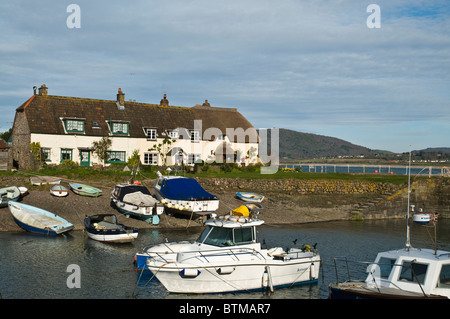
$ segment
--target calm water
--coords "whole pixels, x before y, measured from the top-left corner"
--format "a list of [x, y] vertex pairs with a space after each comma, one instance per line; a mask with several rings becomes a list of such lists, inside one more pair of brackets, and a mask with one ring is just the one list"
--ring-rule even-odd
[[[80, 298], [87, 299], [98, 298], [137, 299], [200, 298], [228, 298], [319, 299], [328, 298], [328, 284], [336, 280], [333, 257], [346, 256], [359, 261], [373, 261], [378, 251], [404, 247], [405, 241], [405, 221], [401, 220], [394, 221], [334, 222], [276, 227], [272, 226], [261, 226], [259, 232], [260, 240], [264, 239], [268, 247], [276, 246], [293, 247], [293, 240], [297, 239], [297, 246], [307, 243], [311, 245], [315, 243], [323, 259], [323, 265], [318, 284], [300, 286], [275, 290], [273, 294], [261, 292], [200, 296], [169, 294], [157, 280], [151, 280], [151, 273], [136, 271], [133, 265], [134, 254], [143, 245], [160, 243], [161, 241], [196, 240], [201, 230], [140, 230], [138, 239], [133, 244], [113, 245], [90, 240], [84, 232], [74, 231], [65, 236], [53, 238], [29, 233], [0, 233], [0, 293], [4, 299], [31, 298]], [[432, 248], [430, 235], [434, 235], [433, 229], [412, 224], [411, 233], [413, 247], [421, 247]], [[438, 230], [438, 249], [450, 250], [450, 220], [440, 220]], [[68, 265], [79, 265], [81, 274], [81, 288], [68, 288], [67, 281], [72, 272], [67, 271]], [[365, 277], [364, 269], [352, 269], [357, 271], [361, 280]]]

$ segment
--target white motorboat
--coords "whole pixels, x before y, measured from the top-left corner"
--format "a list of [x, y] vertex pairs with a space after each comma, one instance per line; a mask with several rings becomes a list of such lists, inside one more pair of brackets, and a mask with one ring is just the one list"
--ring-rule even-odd
[[[329, 284], [329, 299], [446, 299], [450, 298], [450, 252], [437, 249], [435, 240], [435, 249], [419, 249], [411, 247], [410, 236], [410, 218], [409, 192], [408, 190], [407, 229], [406, 247], [402, 249], [380, 252], [373, 263], [357, 262], [367, 265], [368, 274], [365, 280], [350, 280], [350, 273], [347, 268], [349, 279], [341, 283], [337, 277], [337, 283]], [[428, 214], [418, 214], [412, 221], [422, 224], [432, 222], [437, 223], [436, 216]], [[336, 260], [344, 260], [347, 266], [352, 263], [344, 257], [339, 257], [334, 259], [337, 268]], [[410, 182], [408, 177], [408, 189], [410, 189]], [[338, 272], [336, 268], [336, 276]]]
[[252, 212], [249, 217], [233, 215], [228, 215], [211, 218], [205, 222], [206, 228], [195, 243], [165, 243], [144, 249], [135, 256], [137, 268], [149, 269], [170, 293], [217, 293], [266, 289], [285, 286], [289, 287], [298, 284], [314, 283], [318, 280], [321, 261], [319, 254], [307, 244], [302, 248], [292, 248], [286, 251], [279, 247], [268, 249], [262, 249], [256, 238], [256, 228], [264, 223]]
[[194, 213], [198, 215], [207, 215], [216, 211], [219, 207], [219, 201], [218, 197], [204, 190], [198, 182], [194, 179], [181, 176], [163, 175], [158, 172], [158, 178], [155, 182], [154, 187], [156, 198], [169, 209], [190, 214]]

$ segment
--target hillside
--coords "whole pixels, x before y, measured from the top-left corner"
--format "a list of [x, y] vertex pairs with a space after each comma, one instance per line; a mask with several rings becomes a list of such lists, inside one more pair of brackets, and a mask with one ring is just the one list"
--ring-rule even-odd
[[292, 160], [310, 158], [336, 157], [341, 156], [348, 156], [371, 155], [375, 154], [376, 152], [368, 148], [352, 144], [352, 143], [336, 138], [308, 133], [304, 133], [286, 129], [279, 129], [279, 145], [280, 161]]

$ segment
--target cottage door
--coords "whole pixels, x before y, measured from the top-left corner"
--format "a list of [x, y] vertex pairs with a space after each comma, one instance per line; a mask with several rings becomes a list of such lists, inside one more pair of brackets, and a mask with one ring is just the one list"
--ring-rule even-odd
[[90, 166], [90, 151], [88, 151], [82, 150], [84, 151], [80, 151], [80, 162], [81, 166]]

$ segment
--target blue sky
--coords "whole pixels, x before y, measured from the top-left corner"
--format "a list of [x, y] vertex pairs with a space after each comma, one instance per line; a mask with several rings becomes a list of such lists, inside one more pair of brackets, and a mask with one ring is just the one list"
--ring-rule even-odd
[[[2, 32], [0, 47], [0, 130], [5, 131], [13, 124], [15, 109], [32, 95], [34, 87], [45, 83], [49, 88], [49, 94], [114, 100], [119, 86], [126, 93], [125, 98], [148, 103], [158, 103], [165, 92], [171, 105], [194, 106], [208, 99], [212, 106], [235, 107], [257, 128], [279, 127], [340, 138], [358, 145], [397, 152], [433, 147], [450, 147], [450, 4], [449, 0], [431, 1], [400, 0], [380, 1], [343, 0], [339, 1], [309, 0], [258, 1], [254, 0], [206, 1], [189, 0], [112, 2], [108, 1], [44, 1], [13, 1], [0, 3], [0, 28]], [[65, 10], [72, 2], [81, 8], [81, 28], [68, 28], [66, 22], [70, 14]], [[370, 14], [366, 11], [368, 4], [376, 4], [380, 7], [381, 28], [368, 28], [366, 21]]]

